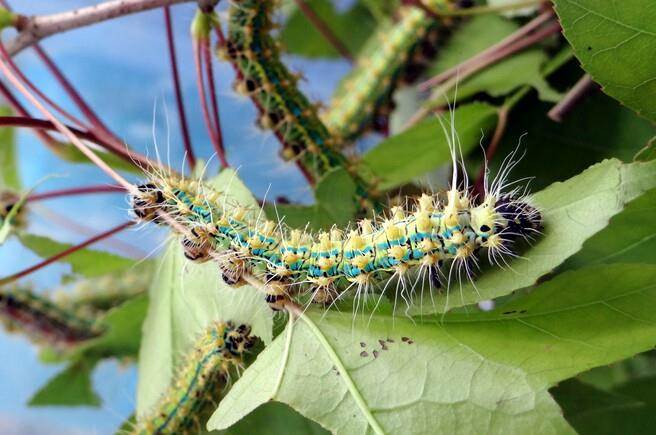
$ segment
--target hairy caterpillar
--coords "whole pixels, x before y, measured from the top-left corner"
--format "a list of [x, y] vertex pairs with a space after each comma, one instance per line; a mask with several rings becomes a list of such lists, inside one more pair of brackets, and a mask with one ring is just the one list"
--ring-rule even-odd
[[[438, 46], [450, 32], [453, 19], [436, 20], [422, 9], [414, 5], [402, 5], [399, 9], [399, 20], [395, 22], [384, 22], [367, 42], [357, 58], [355, 67], [341, 82], [326, 112], [322, 114], [322, 119], [331, 133], [342, 140], [353, 140], [363, 131], [369, 128], [379, 131], [386, 131], [389, 115], [393, 107], [391, 98], [396, 86], [402, 81], [413, 82], [426, 66], [428, 61], [435, 56]], [[424, 4], [430, 8], [452, 6], [454, 0], [425, 0]]]
[[251, 327], [243, 325], [236, 326], [232, 323], [216, 322], [207, 328], [197, 342], [193, 353], [188, 356], [171, 385], [150, 414], [138, 417], [135, 425], [129, 432], [135, 434], [195, 434], [201, 432], [205, 421], [213, 409], [229, 379], [231, 370], [239, 368], [242, 362], [242, 355], [254, 344], [254, 338], [250, 335]]
[[141, 268], [118, 274], [113, 274], [79, 281], [69, 290], [56, 292], [53, 296], [54, 303], [63, 308], [75, 313], [79, 316], [92, 317], [103, 313], [115, 307], [132, 298], [145, 293], [151, 282], [152, 276], [149, 270]]
[[0, 290], [0, 312], [8, 331], [18, 330], [25, 331], [31, 339], [39, 343], [45, 343], [57, 346], [67, 346], [99, 336], [102, 332], [102, 328], [90, 317], [84, 317], [26, 289], [11, 288]]
[[[337, 149], [336, 139], [332, 136], [319, 117], [316, 105], [311, 104], [303, 93], [296, 86], [298, 77], [290, 73], [286, 66], [280, 61], [280, 49], [269, 33], [273, 26], [271, 15], [275, 0], [235, 0], [231, 2], [228, 37], [226, 44], [225, 56], [233, 63], [238, 72], [237, 91], [250, 96], [260, 111], [259, 126], [273, 130], [283, 145], [283, 156], [286, 160], [299, 159], [303, 167], [316, 180], [331, 170], [340, 167], [351, 169], [348, 160]], [[368, 197], [368, 186], [358, 175], [352, 175], [358, 186], [358, 196]]]
[[504, 193], [506, 177], [515, 164], [515, 152], [507, 157], [497, 178], [489, 184], [486, 176], [484, 197], [475, 199], [469, 192], [466, 179], [459, 190], [457, 179], [459, 166], [453, 149], [454, 169], [450, 188], [447, 192], [420, 196], [412, 207], [394, 207], [382, 218], [374, 222], [364, 218], [356, 227], [313, 234], [291, 229], [282, 223], [260, 219], [241, 206], [229, 210], [220, 202], [221, 194], [198, 182], [171, 178], [153, 179], [139, 188], [141, 193], [131, 198], [135, 214], [142, 219], [159, 221], [159, 212], [164, 213], [174, 221], [177, 230], [184, 229], [183, 244], [187, 258], [198, 261], [217, 260], [227, 283], [235, 284], [245, 270], [266, 277], [272, 290], [271, 298], [275, 299], [281, 294], [295, 294], [308, 288], [317, 302], [329, 302], [354, 286], [357, 290], [356, 295], [366, 294], [373, 284], [388, 282], [393, 276], [402, 280], [413, 269], [422, 278], [428, 276], [437, 287], [449, 282], [454, 274], [471, 276], [479, 263], [479, 252], [485, 252], [490, 263], [497, 263], [514, 254], [512, 246], [518, 238], [529, 239], [541, 230], [541, 215], [519, 188]]

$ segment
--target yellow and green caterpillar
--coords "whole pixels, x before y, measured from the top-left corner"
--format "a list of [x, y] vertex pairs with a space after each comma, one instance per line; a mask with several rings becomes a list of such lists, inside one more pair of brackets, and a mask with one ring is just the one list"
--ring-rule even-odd
[[355, 227], [311, 234], [289, 228], [282, 223], [259, 219], [243, 207], [227, 210], [220, 200], [221, 194], [195, 181], [172, 179], [152, 179], [140, 187], [140, 193], [132, 198], [133, 209], [140, 219], [160, 221], [158, 214], [165, 214], [176, 223], [175, 231], [184, 231], [182, 244], [189, 259], [198, 261], [217, 260], [230, 285], [238, 281], [240, 270], [259, 274], [289, 295], [308, 289], [319, 302], [327, 302], [354, 285], [360, 291], [375, 283], [384, 282], [394, 276], [402, 278], [412, 269], [423, 271], [440, 286], [446, 278], [447, 284], [453, 273], [466, 273], [470, 278], [483, 253], [491, 263], [498, 263], [507, 255], [513, 255], [513, 245], [517, 239], [529, 239], [540, 231], [542, 220], [540, 212], [515, 190], [503, 194], [501, 181], [494, 181], [482, 199], [472, 198], [467, 188], [460, 189], [453, 187], [444, 194], [421, 195], [409, 208], [393, 207], [386, 216], [374, 222], [364, 218]]
[[233, 323], [215, 322], [207, 328], [196, 343], [194, 351], [190, 353], [169, 387], [161, 399], [148, 414], [138, 417], [136, 423], [129, 433], [142, 435], [165, 434], [195, 434], [203, 432], [206, 421], [222, 394], [232, 370], [241, 366], [243, 354], [254, 344], [254, 337], [250, 336], [251, 328], [246, 325], [235, 326]]
[[[322, 119], [329, 131], [343, 143], [356, 139], [362, 132], [368, 129], [386, 132], [389, 115], [393, 107], [392, 94], [399, 83], [414, 81], [437, 51], [438, 47], [446, 38], [450, 32], [455, 20], [447, 17], [437, 19], [418, 6], [409, 4], [400, 6], [398, 10], [398, 20], [382, 23], [379, 28], [365, 44], [359, 55], [352, 71], [343, 79], [335, 93], [327, 111], [322, 114]], [[432, 9], [455, 8], [457, 2], [450, 0], [422, 0], [425, 6]]]

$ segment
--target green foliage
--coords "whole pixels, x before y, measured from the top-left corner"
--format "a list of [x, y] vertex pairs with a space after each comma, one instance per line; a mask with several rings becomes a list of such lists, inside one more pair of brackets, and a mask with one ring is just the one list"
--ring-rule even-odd
[[[351, 313], [312, 311], [275, 340], [236, 384], [209, 422], [210, 430], [228, 427], [256, 406], [269, 400], [282, 401], [331, 429], [354, 433], [366, 433], [370, 424], [379, 424], [384, 432], [449, 433], [466, 424], [471, 432], [534, 433], [568, 432], [568, 426], [547, 390], [556, 383], [591, 367], [607, 364], [650, 348], [656, 331], [655, 314], [648, 306], [655, 293], [656, 267], [635, 265], [614, 265], [586, 269], [561, 275], [537, 288], [525, 297], [486, 313], [450, 314], [413, 321], [399, 316], [392, 327], [390, 315], [379, 312], [353, 320]], [[307, 390], [315, 391], [316, 400], [307, 400]]]
[[[15, 142], [15, 133], [13, 128], [3, 127], [0, 130], [0, 189], [9, 189], [17, 191], [21, 188], [20, 178], [18, 170], [18, 162], [16, 157]], [[8, 116], [12, 113], [10, 109], [6, 107], [0, 107], [0, 116]]]
[[273, 220], [282, 220], [291, 227], [303, 228], [307, 225], [310, 230], [330, 229], [333, 225], [346, 226], [355, 216], [357, 209], [354, 199], [356, 190], [356, 186], [352, 179], [345, 170], [340, 168], [332, 171], [322, 178], [317, 185], [315, 191], [315, 204], [310, 206], [279, 204], [265, 206], [266, 214]]
[[[375, 28], [375, 22], [369, 9], [360, 1], [356, 2], [350, 9], [342, 13], [336, 11], [333, 2], [325, 0], [307, 0], [307, 5], [323, 20], [328, 23], [332, 32], [339, 36], [351, 53], [356, 54]], [[341, 56], [334, 48], [308, 20], [299, 8], [294, 8], [293, 12], [289, 17], [281, 33], [280, 38], [287, 50], [291, 53], [313, 58], [332, 58]]]
[[[432, 118], [424, 121], [417, 125], [382, 142], [366, 153], [363, 157], [363, 171], [372, 173], [374, 177], [381, 178], [381, 189], [389, 189], [407, 183], [431, 170], [449, 162], [451, 158], [447, 138], [439, 119]], [[496, 112], [494, 108], [486, 104], [480, 103], [472, 103], [457, 108], [454, 112], [455, 125], [457, 130], [462, 152], [466, 154], [478, 146], [485, 133], [489, 131], [494, 124], [496, 116]], [[441, 119], [448, 133], [451, 120], [449, 114]]]
[[100, 398], [93, 390], [91, 382], [91, 373], [95, 366], [95, 361], [87, 360], [80, 360], [71, 364], [61, 372], [54, 377], [31, 398], [29, 404], [31, 406], [100, 406]]
[[[88, 277], [94, 277], [104, 275], [126, 269], [134, 265], [134, 260], [129, 259], [110, 253], [89, 249], [81, 249], [59, 260], [71, 265], [73, 272]], [[31, 234], [23, 232], [18, 235], [20, 241], [24, 246], [43, 258], [47, 258], [59, 253], [71, 247], [72, 245], [55, 241], [47, 237]]]
[[656, 93], [656, 81], [653, 76], [656, 69], [656, 58], [652, 54], [656, 49], [656, 11], [649, 2], [642, 0], [624, 0], [620, 5], [610, 1], [588, 0], [553, 0], [565, 34], [585, 70], [590, 73], [594, 80], [601, 84], [605, 92], [652, 121], [656, 121], [656, 101], [653, 97]]

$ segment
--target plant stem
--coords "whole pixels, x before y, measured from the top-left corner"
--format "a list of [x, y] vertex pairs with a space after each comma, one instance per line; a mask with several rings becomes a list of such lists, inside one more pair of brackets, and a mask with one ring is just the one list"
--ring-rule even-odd
[[70, 196], [90, 194], [101, 193], [125, 192], [125, 188], [118, 185], [99, 185], [95, 186], [90, 186], [57, 190], [29, 195], [25, 202], [30, 202], [46, 200], [50, 199]]
[[599, 88], [599, 86], [594, 82], [589, 74], [585, 74], [564, 97], [561, 101], [556, 104], [548, 113], [549, 118], [556, 122], [562, 122], [567, 114], [590, 93]]
[[17, 280], [28, 275], [57, 261], [99, 241], [109, 237], [135, 224], [133, 221], [128, 221], [90, 238], [61, 252], [50, 257], [32, 266], [1, 279], [0, 280], [0, 286]]
[[354, 57], [348, 48], [336, 34], [332, 30], [324, 20], [309, 6], [305, 0], [294, 0], [298, 7], [308, 20], [334, 49], [343, 57], [351, 63], [354, 63]]
[[180, 83], [174, 37], [173, 32], [173, 27], [169, 5], [163, 7], [166, 30], [166, 33], [173, 84], [178, 112], [179, 121], [181, 129], [183, 144], [189, 165], [192, 171], [195, 167], [196, 163], [196, 158], [192, 146], [185, 110], [183, 98]]
[[7, 52], [13, 56], [25, 48], [49, 36], [96, 23], [131, 14], [170, 5], [194, 1], [192, 0], [112, 0], [95, 5], [55, 14], [28, 17], [20, 14], [17, 27], [19, 34], [7, 44]]
[[[57, 129], [51, 121], [29, 117], [30, 116], [0, 116], [0, 126], [25, 127], [31, 128], [37, 130], [53, 130], [57, 131]], [[67, 126], [78, 138], [92, 142], [103, 147], [109, 147], [108, 144], [100, 139], [93, 133], [83, 131], [70, 126]]]
[[512, 11], [528, 7], [540, 5], [546, 1], [544, 0], [523, 0], [511, 3], [492, 6], [474, 6], [466, 8], [451, 10], [442, 10], [435, 8], [425, 7], [431, 11], [431, 13], [439, 17], [464, 16], [470, 16], [494, 13]]
[[209, 95], [212, 108], [211, 116], [217, 141], [217, 146], [216, 151], [221, 164], [223, 168], [229, 167], [226, 157], [222, 131], [220, 120], [218, 99], [216, 91], [215, 80], [213, 70], [213, 61], [210, 48], [210, 41], [208, 36], [207, 42], [201, 46], [205, 68], [205, 73], [207, 78]]

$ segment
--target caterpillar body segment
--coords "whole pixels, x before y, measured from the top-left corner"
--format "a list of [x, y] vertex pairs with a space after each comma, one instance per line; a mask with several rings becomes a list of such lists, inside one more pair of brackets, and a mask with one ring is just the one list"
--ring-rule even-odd
[[179, 369], [170, 386], [159, 401], [148, 414], [138, 417], [136, 423], [129, 433], [141, 435], [164, 434], [196, 434], [203, 431], [205, 422], [213, 410], [229, 380], [230, 372], [241, 366], [243, 354], [254, 344], [254, 337], [250, 336], [251, 328], [246, 325], [236, 325], [230, 322], [215, 322], [207, 328], [197, 341], [193, 350]]
[[[223, 207], [218, 193], [199, 183], [170, 180], [153, 180], [143, 186], [144, 196], [133, 198], [133, 203], [139, 203], [146, 197], [162, 199], [150, 208], [166, 213], [187, 230], [183, 245], [203, 252], [202, 259], [214, 258], [222, 269], [234, 270], [235, 263], [243, 270], [256, 271], [266, 275], [268, 280], [277, 280], [289, 290], [304, 287], [317, 294], [317, 299], [330, 300], [345, 289], [355, 286], [359, 288], [386, 281], [391, 275], [402, 276], [411, 269], [427, 269], [433, 277], [449, 277], [453, 271], [471, 276], [471, 268], [478, 264], [480, 254], [484, 252], [491, 263], [499, 263], [507, 255], [514, 255], [512, 245], [519, 238], [530, 238], [541, 229], [541, 216], [538, 210], [516, 194], [488, 194], [477, 204], [465, 190], [451, 189], [446, 194], [422, 195], [411, 208], [393, 207], [384, 218], [376, 221], [362, 220], [355, 227], [311, 234], [290, 228], [281, 223], [255, 218], [253, 213], [241, 207], [228, 211]], [[154, 184], [158, 192], [151, 191]]]
[[287, 160], [298, 160], [302, 167], [314, 180], [318, 180], [331, 170], [342, 167], [349, 170], [358, 188], [357, 194], [361, 198], [368, 198], [370, 191], [368, 184], [353, 172], [349, 161], [338, 149], [338, 142], [320, 119], [317, 106], [311, 103], [297, 87], [298, 76], [291, 73], [280, 59], [280, 50], [276, 41], [271, 37], [270, 32], [274, 26], [271, 16], [273, 8], [277, 2], [273, 0], [233, 0], [230, 7], [228, 37], [223, 55], [234, 65], [239, 75], [235, 87], [238, 92], [247, 95], [254, 101], [260, 112], [259, 126], [274, 132], [283, 145], [282, 156]]
[[[383, 23], [367, 42], [358, 57], [354, 68], [342, 81], [335, 93], [327, 111], [322, 114], [322, 118], [329, 131], [343, 143], [356, 139], [364, 130], [386, 131], [390, 112], [393, 108], [392, 95], [399, 82], [413, 82], [435, 55], [438, 47], [448, 36], [456, 20], [449, 18], [437, 19], [415, 5], [403, 5], [398, 9], [399, 20]], [[456, 7], [458, 2], [451, 0], [423, 0], [425, 6], [432, 9]]]
[[104, 331], [92, 317], [80, 316], [75, 312], [59, 305], [42, 296], [38, 295], [29, 289], [10, 288], [0, 290], [0, 313], [8, 330], [15, 330], [24, 332], [37, 343], [43, 343], [58, 346], [69, 346], [98, 336]]

